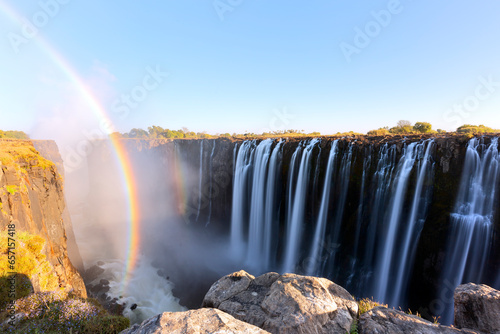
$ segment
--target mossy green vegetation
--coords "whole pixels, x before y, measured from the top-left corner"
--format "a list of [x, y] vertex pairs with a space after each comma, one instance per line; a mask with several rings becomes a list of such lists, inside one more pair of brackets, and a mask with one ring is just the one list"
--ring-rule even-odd
[[[58, 289], [58, 279], [53, 268], [47, 260], [43, 251], [46, 241], [42, 237], [25, 232], [21, 232], [9, 235], [8, 229], [0, 233], [0, 251], [1, 255], [0, 262], [0, 278], [12, 277], [11, 272], [17, 272], [16, 279], [24, 275], [28, 280], [32, 280], [36, 276], [41, 291], [52, 291]], [[7, 292], [9, 283], [3, 280], [0, 283], [0, 308], [10, 299]], [[31, 291], [27, 291], [24, 285], [16, 285], [16, 297], [19, 298], [24, 296]], [[11, 262], [9, 257], [14, 255], [15, 260]], [[11, 268], [13, 262], [14, 264], [14, 270]]]
[[44, 169], [54, 166], [54, 163], [42, 157], [39, 153], [34, 147], [31, 141], [27, 140], [0, 140], [0, 162], [4, 165], [16, 165], [19, 163], [24, 161], [26, 163], [30, 166], [40, 167]]
[[17, 192], [19, 192], [19, 187], [15, 185], [9, 185], [5, 186], [5, 187], [7, 191], [8, 192], [12, 195], [16, 193]]

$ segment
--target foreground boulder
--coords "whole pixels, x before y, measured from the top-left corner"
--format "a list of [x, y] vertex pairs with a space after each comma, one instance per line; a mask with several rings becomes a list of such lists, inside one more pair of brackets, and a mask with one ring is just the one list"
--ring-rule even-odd
[[466, 330], [461, 330], [450, 327], [432, 323], [417, 316], [407, 314], [396, 310], [379, 306], [361, 315], [358, 325], [358, 334], [398, 334], [402, 333], [411, 334], [438, 334], [477, 333], [477, 332]]
[[326, 279], [292, 274], [267, 273], [256, 278], [243, 270], [223, 277], [214, 283], [204, 298], [202, 307], [212, 307], [217, 308], [232, 315], [236, 318], [259, 327], [273, 333], [287, 334], [292, 333], [310, 334], [329, 333], [340, 333], [344, 334], [349, 331], [358, 311], [358, 306], [354, 299], [345, 289]]
[[455, 318], [455, 326], [458, 328], [466, 328], [480, 331], [484, 333], [500, 333], [500, 291], [494, 289], [484, 284], [479, 284], [470, 283], [459, 285], [455, 290], [454, 294]]
[[248, 334], [270, 334], [267, 332], [257, 327], [238, 320], [228, 314], [216, 309], [210, 309], [207, 308], [182, 312], [166, 312], [148, 319], [141, 324], [137, 324], [119, 334], [208, 334], [212, 333], [227, 334], [239, 333]]

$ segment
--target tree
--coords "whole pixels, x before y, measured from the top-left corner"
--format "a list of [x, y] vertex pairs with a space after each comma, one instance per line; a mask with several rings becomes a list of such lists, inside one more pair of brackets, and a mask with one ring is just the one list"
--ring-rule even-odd
[[406, 120], [399, 120], [397, 123], [397, 127], [400, 128], [410, 127], [412, 126], [410, 121]]
[[430, 123], [424, 122], [418, 122], [413, 126], [413, 130], [418, 132], [421, 133], [428, 133], [432, 131], [432, 126]]

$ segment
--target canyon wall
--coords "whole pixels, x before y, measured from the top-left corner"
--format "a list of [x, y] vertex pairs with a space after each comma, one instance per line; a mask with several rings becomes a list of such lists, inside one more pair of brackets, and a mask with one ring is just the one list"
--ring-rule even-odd
[[[14, 224], [16, 235], [25, 232], [42, 237], [46, 242], [42, 251], [51, 266], [52, 273], [57, 276], [60, 287], [68, 291], [73, 290], [77, 296], [86, 297], [86, 290], [82, 278], [68, 256], [68, 234], [72, 236], [72, 252], [77, 265], [81, 265], [78, 252], [72, 231], [71, 222], [67, 213], [64, 195], [63, 178], [55, 164], [44, 158], [35, 148], [34, 144], [40, 149], [47, 148], [47, 158], [53, 158], [57, 163], [61, 161], [55, 142], [11, 140], [0, 140], [0, 230], [6, 230], [9, 225]], [[35, 292], [40, 289], [36, 281], [38, 275], [34, 275], [31, 279]]]
[[[328, 277], [346, 288], [357, 297], [374, 297], [393, 306], [409, 307], [429, 318], [433, 315], [446, 316], [453, 304], [453, 289], [458, 283], [455, 278], [468, 279], [498, 287], [500, 264], [499, 230], [500, 226], [497, 168], [498, 164], [497, 136], [486, 136], [474, 139], [456, 135], [438, 136], [425, 135], [421, 136], [296, 138], [244, 140], [217, 139], [213, 140], [124, 140], [134, 170], [141, 213], [141, 231], [144, 249], [167, 243], [171, 220], [179, 221], [184, 230], [196, 230], [214, 237], [214, 244], [224, 244], [224, 251], [233, 257], [235, 269], [246, 268], [256, 274], [269, 271], [305, 273]], [[94, 212], [106, 211], [102, 175], [109, 179], [116, 173], [104, 171], [113, 159], [110, 146], [96, 144], [88, 161]], [[189, 252], [187, 241], [177, 251]], [[457, 245], [463, 245], [464, 251], [458, 252]], [[480, 263], [480, 273], [473, 262]]]

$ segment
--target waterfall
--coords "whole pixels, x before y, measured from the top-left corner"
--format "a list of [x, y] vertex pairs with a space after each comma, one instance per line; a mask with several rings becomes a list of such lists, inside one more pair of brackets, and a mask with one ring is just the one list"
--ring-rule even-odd
[[273, 143], [271, 139], [268, 139], [261, 142], [255, 149], [252, 165], [253, 165], [253, 172], [251, 186], [250, 216], [248, 246], [247, 259], [250, 264], [258, 263], [265, 258], [264, 255], [264, 234], [265, 220], [266, 198], [266, 191], [268, 172], [268, 164], [271, 152], [271, 147]]
[[[429, 202], [430, 185], [424, 186], [426, 182], [430, 181], [433, 174], [433, 164], [431, 154], [435, 142], [431, 139], [422, 144], [417, 145], [418, 156], [417, 181], [411, 207], [409, 219], [403, 225], [404, 233], [402, 250], [397, 253], [394, 267], [397, 272], [395, 278], [395, 284], [392, 289], [393, 291], [393, 298], [388, 302], [394, 305], [401, 305], [404, 301], [403, 294], [409, 279], [410, 272], [413, 266], [414, 253], [424, 223]], [[427, 148], [424, 147], [427, 142]], [[425, 150], [424, 154], [421, 153]]]
[[[353, 255], [351, 261], [350, 274], [347, 280], [346, 286], [351, 286], [355, 276], [357, 264], [361, 262], [358, 261], [358, 256], [360, 240], [362, 226], [363, 224], [365, 197], [366, 196], [365, 191], [366, 186], [367, 178], [372, 161], [372, 146], [368, 146], [365, 150], [364, 155], [363, 166], [363, 170], [360, 194], [359, 199], [359, 203], [357, 211], [356, 227], [354, 241], [353, 251]], [[358, 287], [363, 286], [362, 278], [360, 276], [356, 285]]]
[[309, 275], [313, 275], [317, 274], [318, 267], [320, 256], [320, 250], [323, 244], [325, 233], [330, 195], [330, 190], [332, 181], [332, 177], [335, 167], [337, 152], [338, 139], [332, 143], [329, 155], [327, 168], [324, 181], [320, 207], [313, 240], [308, 264], [305, 272]]
[[266, 188], [265, 215], [264, 223], [265, 221], [264, 236], [264, 245], [263, 268], [271, 268], [269, 267], [275, 263], [271, 263], [272, 254], [275, 249], [273, 246], [273, 240], [277, 239], [279, 223], [278, 208], [276, 204], [278, 183], [279, 181], [281, 166], [281, 147], [284, 141], [280, 141], [275, 147], [270, 158], [269, 169]]
[[332, 238], [332, 253], [329, 265], [329, 275], [332, 277], [336, 277], [340, 269], [337, 264], [337, 261], [339, 257], [339, 253], [342, 240], [340, 238], [341, 230], [348, 190], [350, 178], [352, 161], [354, 141], [349, 143], [348, 148], [348, 153], [346, 158], [342, 159], [339, 176], [338, 175], [339, 182], [339, 186], [338, 190], [339, 194], [338, 200], [335, 204], [336, 208], [332, 223], [333, 227]]
[[232, 206], [231, 221], [231, 234], [230, 238], [232, 254], [238, 259], [241, 259], [246, 248], [244, 238], [244, 228], [246, 224], [246, 219], [247, 215], [246, 204], [248, 200], [248, 181], [251, 164], [252, 142], [246, 141], [241, 144], [241, 145], [237, 155], [234, 169]]
[[210, 224], [212, 211], [212, 200], [214, 195], [213, 194], [213, 157], [215, 150], [216, 144], [216, 140], [213, 140], [213, 146], [212, 151], [210, 156], [209, 167], [209, 179], [210, 183], [208, 195], [209, 197], [209, 207], [208, 218], [205, 226], [207, 226]]
[[366, 245], [364, 257], [364, 266], [368, 272], [365, 278], [365, 282], [368, 283], [373, 274], [372, 272], [375, 264], [377, 247], [377, 241], [379, 233], [379, 223], [383, 221], [386, 208], [386, 204], [388, 201], [389, 193], [392, 182], [392, 175], [395, 167], [396, 155], [396, 145], [389, 146], [388, 144], [384, 144], [380, 149], [378, 155], [377, 167], [373, 179], [372, 185], [373, 193], [371, 196], [372, 200], [369, 204], [371, 209], [371, 215], [369, 224], [366, 235], [367, 235]]
[[[499, 173], [500, 156], [498, 150], [498, 138], [493, 138], [488, 146], [484, 144], [484, 139], [473, 138], [468, 143], [460, 186], [454, 210], [451, 216], [451, 227], [448, 240], [447, 257], [443, 278], [445, 285], [455, 287], [462, 283], [469, 282], [482, 283], [484, 270], [491, 244], [492, 238], [494, 206]], [[453, 300], [443, 316], [443, 320], [450, 323], [453, 318]]]
[[[319, 139], [312, 139], [307, 145], [304, 150], [301, 160], [297, 178], [296, 187], [293, 198], [293, 204], [289, 197], [289, 205], [288, 210], [289, 214], [287, 224], [287, 232], [285, 248], [285, 253], [283, 265], [283, 272], [294, 272], [298, 259], [301, 242], [302, 225], [304, 217], [307, 192], [310, 174], [310, 162], [313, 149], [319, 141]], [[295, 167], [295, 159], [293, 158], [293, 165], [290, 171], [293, 174]], [[296, 158], [295, 154], [300, 148], [299, 146], [293, 156]]]
[[389, 287], [393, 283], [390, 275], [395, 255], [394, 251], [397, 238], [397, 233], [403, 208], [404, 201], [410, 174], [413, 168], [416, 157], [416, 153], [417, 143], [412, 143], [404, 147], [403, 155], [399, 160], [397, 173], [395, 179], [395, 189], [393, 189], [393, 194], [389, 211], [388, 225], [384, 229], [384, 236], [382, 245], [382, 249], [379, 256], [379, 264], [377, 267], [377, 274], [375, 296], [376, 299], [387, 301], [387, 291]]
[[203, 170], [203, 144], [204, 140], [201, 140], [200, 143], [200, 159], [199, 178], [199, 184], [198, 188], [199, 188], [198, 208], [197, 212], [196, 221], [198, 221], [200, 213], [201, 208], [202, 196], [202, 190]]

